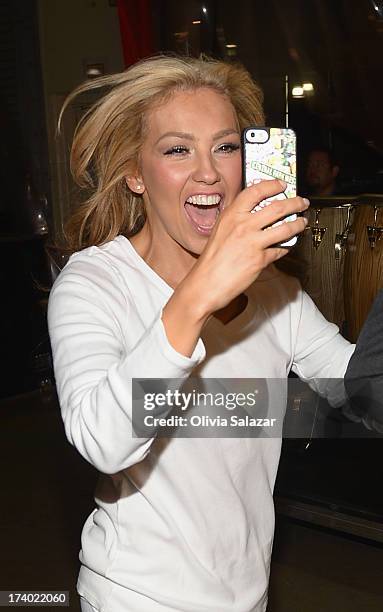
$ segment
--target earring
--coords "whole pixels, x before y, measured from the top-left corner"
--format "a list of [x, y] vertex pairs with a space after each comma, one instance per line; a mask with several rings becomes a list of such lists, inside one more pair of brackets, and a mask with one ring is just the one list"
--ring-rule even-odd
[[137, 184], [136, 188], [138, 189], [136, 190], [140, 190], [144, 187], [140, 184]]

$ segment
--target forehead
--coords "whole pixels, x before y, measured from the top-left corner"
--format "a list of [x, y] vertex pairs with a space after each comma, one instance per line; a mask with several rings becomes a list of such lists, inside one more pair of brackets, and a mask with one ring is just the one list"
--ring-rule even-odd
[[159, 105], [154, 106], [147, 114], [146, 118], [147, 132], [149, 136], [159, 132], [170, 131], [194, 132], [200, 130], [213, 132], [232, 127], [237, 129], [238, 123], [234, 107], [227, 96], [212, 89], [206, 88], [201, 88], [196, 90], [174, 92], [169, 99]]
[[309, 158], [309, 163], [325, 163], [329, 165], [330, 161], [328, 154], [324, 151], [314, 151], [310, 153]]

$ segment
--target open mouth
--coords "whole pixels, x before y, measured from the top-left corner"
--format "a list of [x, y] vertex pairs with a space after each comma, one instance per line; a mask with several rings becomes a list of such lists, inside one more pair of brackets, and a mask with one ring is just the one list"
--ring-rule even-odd
[[223, 207], [223, 197], [219, 194], [206, 195], [198, 194], [189, 197], [186, 201], [184, 205], [187, 217], [198, 232], [205, 235], [211, 232], [216, 222], [217, 218]]

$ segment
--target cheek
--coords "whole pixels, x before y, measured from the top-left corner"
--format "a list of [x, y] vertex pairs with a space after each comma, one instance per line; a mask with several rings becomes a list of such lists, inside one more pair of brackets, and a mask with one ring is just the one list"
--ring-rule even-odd
[[239, 156], [230, 166], [227, 170], [227, 179], [231, 188], [232, 188], [235, 193], [238, 193], [242, 188], [242, 166], [241, 159]]
[[143, 178], [148, 191], [153, 191], [154, 194], [164, 193], [168, 196], [172, 196], [169, 190], [181, 189], [187, 177], [187, 172], [183, 168], [169, 166], [168, 163], [160, 164], [162, 163], [157, 163], [148, 169]]

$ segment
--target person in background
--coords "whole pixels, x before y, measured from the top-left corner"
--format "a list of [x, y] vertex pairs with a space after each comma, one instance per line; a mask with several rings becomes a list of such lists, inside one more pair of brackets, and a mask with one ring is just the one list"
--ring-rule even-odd
[[311, 150], [308, 156], [306, 170], [306, 181], [307, 195], [315, 197], [323, 197], [336, 195], [337, 191], [337, 179], [340, 169], [331, 150], [327, 148], [319, 147]]
[[383, 433], [383, 357], [382, 353], [383, 339], [383, 288], [377, 295], [357, 340], [355, 351], [350, 360], [345, 375], [345, 387], [349, 400], [350, 416], [354, 415], [370, 429]]

